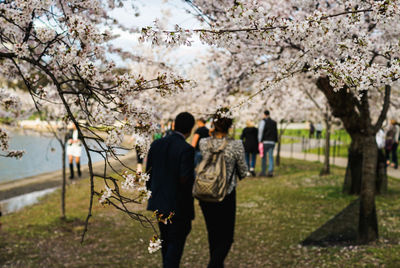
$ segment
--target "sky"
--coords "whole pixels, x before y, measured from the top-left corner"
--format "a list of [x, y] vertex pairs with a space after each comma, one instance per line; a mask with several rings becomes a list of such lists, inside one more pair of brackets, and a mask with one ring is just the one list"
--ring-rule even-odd
[[[196, 17], [186, 11], [187, 10], [193, 10], [190, 5], [181, 0], [137, 0], [132, 3], [136, 6], [134, 8], [126, 2], [124, 8], [118, 8], [112, 11], [110, 15], [115, 18], [121, 23], [126, 26], [140, 28], [148, 26], [153, 26], [156, 19], [165, 20], [168, 29], [173, 29], [174, 25], [177, 24], [182, 28], [191, 29], [202, 28], [207, 27], [200, 23]], [[167, 59], [167, 62], [172, 61], [181, 65], [186, 65], [195, 61], [198, 56], [206, 53], [208, 46], [201, 44], [201, 42], [198, 38], [194, 38], [191, 47], [181, 47], [174, 49], [173, 53], [174, 57]], [[124, 50], [136, 52], [135, 47], [138, 51], [138, 40], [139, 34], [132, 34], [119, 31], [120, 37], [113, 41], [114, 45], [123, 48]], [[118, 65], [125, 65], [125, 62], [118, 58], [114, 58]], [[139, 16], [134, 15], [138, 12]], [[148, 43], [146, 46], [151, 47]]]

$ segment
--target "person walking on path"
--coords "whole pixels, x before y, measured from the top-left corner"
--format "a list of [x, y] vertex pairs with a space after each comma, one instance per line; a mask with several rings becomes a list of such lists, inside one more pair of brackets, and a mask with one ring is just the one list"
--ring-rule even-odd
[[254, 124], [251, 120], [246, 122], [246, 127], [244, 128], [240, 137], [244, 144], [245, 155], [245, 159], [248, 167], [249, 172], [254, 176], [255, 176], [255, 169], [256, 159], [258, 152], [258, 130], [255, 126], [254, 128]]
[[226, 195], [221, 202], [209, 202], [200, 200], [200, 206], [205, 219], [208, 236], [210, 258], [208, 268], [215, 268], [224, 267], [224, 261], [229, 252], [233, 242], [236, 210], [236, 194], [237, 178], [242, 179], [246, 176], [247, 170], [247, 166], [244, 157], [244, 149], [242, 141], [230, 139], [227, 137], [229, 129], [232, 124], [232, 119], [226, 118], [220, 118], [214, 122], [215, 129], [212, 137], [207, 138], [200, 140], [200, 150], [202, 155], [205, 155], [220, 148], [225, 142], [224, 157], [226, 169], [227, 189]]
[[74, 172], [73, 161], [75, 158], [75, 162], [77, 167], [78, 176], [81, 177], [80, 160], [82, 152], [82, 140], [81, 142], [82, 137], [79, 134], [77, 128], [75, 124], [72, 124], [72, 129], [68, 132], [66, 137], [67, 143], [66, 153], [68, 157], [70, 172], [70, 180], [74, 179]]
[[309, 122], [309, 136], [310, 140], [312, 138], [314, 138], [315, 128], [314, 124], [312, 123], [314, 122]]
[[[267, 109], [264, 113], [264, 118], [260, 121], [258, 131], [258, 141], [263, 144], [264, 153], [262, 159], [262, 168], [261, 172], [258, 176], [266, 176], [271, 177], [273, 176], [274, 164], [273, 153], [275, 145], [278, 140], [277, 123], [270, 118], [270, 113]], [[267, 156], [269, 160], [268, 167], [268, 174], [266, 174], [266, 170], [267, 166], [266, 167]]]
[[192, 190], [194, 179], [194, 148], [185, 141], [190, 135], [195, 122], [194, 118], [190, 113], [184, 112], [177, 115], [175, 122], [175, 127], [173, 132], [165, 137], [157, 140], [152, 143], [148, 154], [146, 169], [150, 177], [146, 186], [152, 193], [148, 203], [147, 210], [156, 211], [158, 217], [164, 218], [169, 216], [173, 213], [171, 221], [166, 224], [160, 221], [159, 226], [162, 249], [161, 249], [163, 264], [163, 268], [179, 267], [180, 260], [182, 255], [187, 235], [191, 232], [191, 222], [194, 218], [194, 201], [192, 195]]
[[[396, 169], [398, 168], [398, 164], [397, 151], [399, 140], [399, 135], [400, 129], [399, 131], [399, 126], [397, 125], [395, 120], [391, 120], [389, 128], [386, 134], [386, 143], [385, 141], [386, 158], [387, 164], [389, 167], [390, 163], [392, 167]], [[392, 157], [392, 161], [390, 161], [390, 154]]]
[[195, 149], [195, 168], [200, 162], [202, 158], [199, 147], [199, 143], [201, 139], [206, 138], [210, 136], [209, 131], [209, 130], [205, 125], [206, 121], [202, 118], [199, 118], [197, 121], [197, 125], [198, 127], [194, 134], [192, 141], [192, 145]]
[[322, 137], [323, 126], [322, 125], [320, 122], [318, 122], [315, 127], [316, 133], [316, 137], [317, 139], [321, 139]]

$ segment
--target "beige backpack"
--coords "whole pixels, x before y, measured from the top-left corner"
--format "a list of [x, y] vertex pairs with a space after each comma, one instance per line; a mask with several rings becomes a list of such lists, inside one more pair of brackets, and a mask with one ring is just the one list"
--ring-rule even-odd
[[211, 139], [209, 139], [208, 144], [208, 152], [204, 155], [202, 160], [199, 164], [196, 169], [196, 176], [193, 188], [193, 196], [202, 201], [213, 202], [221, 202], [225, 198], [227, 191], [227, 181], [226, 166], [224, 154], [224, 150], [229, 142], [225, 139], [220, 147], [215, 150], [213, 149]]

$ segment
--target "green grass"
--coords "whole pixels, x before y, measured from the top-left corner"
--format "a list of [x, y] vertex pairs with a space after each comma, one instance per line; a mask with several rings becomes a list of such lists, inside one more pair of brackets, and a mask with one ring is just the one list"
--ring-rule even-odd
[[[348, 144], [351, 140], [350, 137], [347, 132], [343, 129], [338, 129], [331, 132], [331, 140], [339, 140], [344, 143]], [[300, 137], [304, 137], [308, 138], [309, 136], [309, 130], [307, 129], [286, 129], [284, 133], [285, 136]], [[325, 130], [323, 130], [322, 135], [322, 137], [325, 137]]]
[[13, 118], [5, 117], [0, 117], [0, 124], [4, 124], [8, 125], [12, 123], [14, 120]]
[[[341, 210], [356, 197], [341, 194], [344, 170], [333, 166], [331, 175], [322, 177], [318, 176], [321, 165], [317, 163], [283, 159], [282, 164], [276, 171], [276, 177], [271, 179], [263, 178], [248, 178], [238, 183], [237, 218], [235, 234], [235, 242], [226, 260], [226, 267], [374, 267], [379, 266], [400, 267], [400, 200], [398, 196], [400, 192], [400, 182], [389, 180], [389, 194], [377, 197], [377, 206], [380, 228], [380, 241], [367, 246], [318, 248], [314, 247], [300, 247], [299, 242]], [[89, 190], [87, 179], [76, 184], [68, 187], [67, 200], [68, 222], [59, 220], [59, 193], [52, 194], [44, 198], [41, 203], [1, 218], [3, 225], [0, 234], [0, 266], [35, 267], [59, 267], [63, 266], [82, 267], [161, 267], [160, 252], [151, 255], [147, 252], [148, 240], [153, 233], [114, 209], [100, 206], [96, 200], [87, 238], [83, 245], [79, 244], [83, 221], [87, 212]], [[196, 201], [196, 216], [181, 262], [181, 267], [206, 267], [208, 258], [207, 236], [203, 217]]]
[[[330, 154], [332, 157], [335, 152], [335, 156], [340, 157], [348, 157], [348, 150], [349, 146], [347, 145], [337, 145], [335, 149], [332, 145], [330, 148]], [[306, 151], [306, 152], [311, 153], [318, 154], [318, 149], [321, 155], [324, 155], [325, 149], [324, 147], [320, 147], [319, 150], [318, 148], [314, 148], [307, 150]]]

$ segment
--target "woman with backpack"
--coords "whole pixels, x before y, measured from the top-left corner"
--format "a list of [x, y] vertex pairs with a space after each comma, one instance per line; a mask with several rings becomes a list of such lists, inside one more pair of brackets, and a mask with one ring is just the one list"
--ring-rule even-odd
[[[242, 141], [228, 138], [228, 133], [233, 121], [232, 119], [223, 117], [224, 118], [217, 118], [214, 122], [214, 129], [212, 137], [201, 139], [199, 146], [203, 159], [197, 169], [197, 176], [193, 192], [195, 197], [199, 199], [201, 208], [205, 219], [208, 235], [210, 258], [208, 268], [220, 267], [224, 267], [224, 261], [230, 249], [233, 242], [236, 207], [236, 192], [237, 178], [242, 179], [246, 176], [247, 170], [247, 165], [245, 161], [245, 155]], [[218, 180], [214, 180], [205, 174], [216, 174]], [[207, 190], [205, 189], [213, 189], [211, 195], [204, 194]], [[207, 180], [217, 182], [213, 185], [207, 184]], [[219, 160], [224, 162], [216, 163], [212, 163]]]

